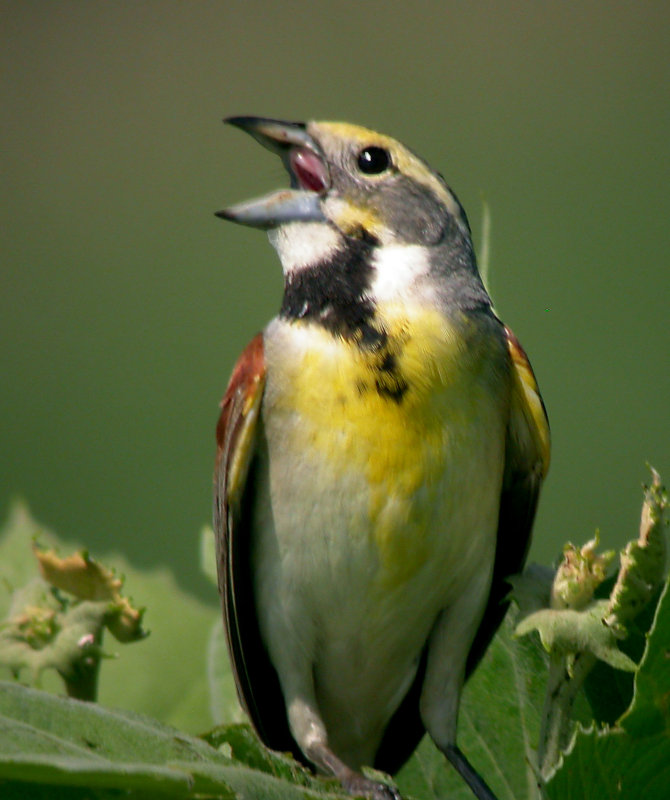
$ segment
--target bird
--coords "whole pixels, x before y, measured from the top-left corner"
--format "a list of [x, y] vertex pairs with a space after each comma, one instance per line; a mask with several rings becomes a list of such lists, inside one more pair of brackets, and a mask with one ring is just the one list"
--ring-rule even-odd
[[496, 797], [456, 743], [461, 692], [500, 624], [508, 604], [508, 576], [520, 572], [526, 559], [540, 490], [550, 462], [550, 435], [546, 412], [530, 362], [513, 332], [501, 322], [479, 274], [466, 212], [441, 175], [396, 139], [356, 125], [339, 122], [290, 122], [251, 115], [224, 119], [279, 156], [288, 173], [290, 186], [215, 213], [222, 219], [266, 231], [281, 261], [284, 285], [279, 313], [245, 348], [235, 366], [220, 407], [214, 486], [214, 522], [218, 577], [227, 643], [239, 699], [260, 739], [269, 749], [288, 752], [318, 772], [336, 778], [348, 793], [378, 800], [401, 798], [392, 783], [363, 774], [368, 766], [392, 775], [407, 761], [426, 731], [479, 799]]

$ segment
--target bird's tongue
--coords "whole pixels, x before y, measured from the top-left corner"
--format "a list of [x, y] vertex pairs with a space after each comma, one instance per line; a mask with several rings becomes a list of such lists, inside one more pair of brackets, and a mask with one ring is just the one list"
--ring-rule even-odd
[[319, 157], [312, 151], [307, 148], [301, 147], [294, 147], [290, 153], [290, 167], [297, 181], [300, 188], [318, 193], [325, 190], [328, 186], [328, 174], [325, 166]]

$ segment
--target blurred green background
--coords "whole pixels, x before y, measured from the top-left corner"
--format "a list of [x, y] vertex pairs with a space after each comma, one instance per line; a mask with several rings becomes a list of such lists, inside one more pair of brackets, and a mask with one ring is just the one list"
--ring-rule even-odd
[[280, 162], [219, 120], [230, 113], [349, 120], [381, 130], [405, 142], [444, 174], [466, 207], [479, 244], [484, 200], [492, 213], [491, 286], [499, 312], [524, 343], [537, 374], [552, 422], [554, 453], [535, 532], [534, 559], [551, 560], [568, 537], [581, 542], [599, 526], [608, 544], [621, 545], [636, 529], [647, 459], [670, 481], [668, 322], [670, 83], [670, 13], [668, 4], [385, 2], [23, 2], [0, 2], [0, 146], [2, 197], [0, 284], [0, 512], [5, 513], [12, 495], [24, 496], [35, 514], [65, 537], [84, 542], [95, 552], [120, 549], [138, 566], [169, 565], [182, 585], [213, 600], [213, 590], [197, 571], [198, 531], [209, 518], [216, 410], [237, 353], [279, 308], [281, 286], [280, 266], [262, 234], [222, 223], [212, 213], [225, 205], [287, 183]]

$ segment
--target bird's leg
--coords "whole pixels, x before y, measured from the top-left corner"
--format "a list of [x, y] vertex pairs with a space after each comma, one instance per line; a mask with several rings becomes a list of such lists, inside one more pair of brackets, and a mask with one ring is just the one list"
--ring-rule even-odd
[[288, 715], [292, 732], [306, 757], [324, 773], [333, 775], [349, 794], [374, 800], [402, 800], [400, 794], [392, 787], [380, 782], [369, 779], [346, 764], [329, 748], [325, 726], [316, 709], [316, 703], [310, 691], [306, 691], [307, 687], [303, 684], [303, 691], [288, 704]]
[[466, 593], [462, 594], [449, 608], [444, 610], [436, 622], [429, 641], [427, 668], [420, 703], [422, 719], [426, 728], [434, 742], [465, 781], [478, 800], [497, 800], [494, 794], [455, 743], [458, 713], [467, 657], [488, 593], [489, 572], [482, 570], [471, 582]]
[[372, 780], [349, 767], [343, 762], [324, 744], [316, 744], [311, 747], [308, 756], [315, 763], [335, 776], [347, 792], [353, 796], [369, 798], [369, 800], [402, 800], [401, 796], [395, 788], [381, 782]]
[[465, 781], [477, 799], [478, 800], [497, 800], [497, 797], [472, 765], [456, 744], [446, 746], [443, 750], [446, 757]]

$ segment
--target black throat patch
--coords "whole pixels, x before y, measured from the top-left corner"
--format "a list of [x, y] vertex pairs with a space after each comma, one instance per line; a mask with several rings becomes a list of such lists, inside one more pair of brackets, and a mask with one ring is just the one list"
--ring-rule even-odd
[[367, 238], [347, 237], [341, 247], [325, 260], [290, 274], [286, 279], [280, 317], [291, 320], [310, 320], [318, 323], [335, 335], [358, 340], [362, 346], [375, 349], [381, 345], [385, 335], [374, 323], [375, 306], [365, 295], [371, 284], [373, 272], [372, 262], [374, 243]]
[[334, 335], [356, 343], [368, 356], [370, 379], [361, 381], [356, 385], [359, 395], [371, 390], [391, 401], [401, 403], [409, 387], [398, 366], [398, 358], [405, 343], [389, 336], [375, 314], [375, 305], [365, 294], [371, 285], [373, 273], [372, 261], [375, 242], [368, 237], [356, 238], [346, 238], [344, 245], [324, 261], [291, 274], [287, 277], [280, 316], [288, 320], [314, 321]]

